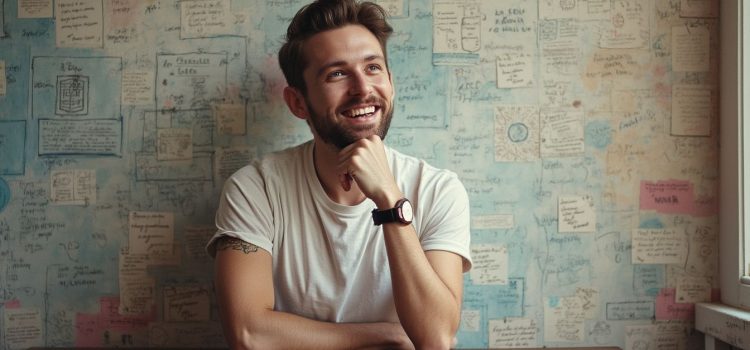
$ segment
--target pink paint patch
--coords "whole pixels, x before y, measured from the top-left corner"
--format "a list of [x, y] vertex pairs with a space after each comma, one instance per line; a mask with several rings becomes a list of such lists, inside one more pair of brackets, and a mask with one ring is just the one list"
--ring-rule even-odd
[[14, 309], [21, 308], [21, 304], [20, 300], [16, 299], [12, 300], [11, 300], [4, 303], [3, 304], [6, 309]]
[[96, 314], [90, 314], [76, 313], [75, 326], [76, 331], [75, 344], [76, 347], [107, 347], [115, 345], [134, 345], [126, 343], [134, 337], [142, 338], [147, 337], [149, 322], [156, 320], [156, 310], [153, 308], [149, 314], [129, 315], [120, 315], [118, 310], [120, 301], [118, 297], [102, 297], [100, 300], [100, 312]]
[[659, 77], [663, 76], [667, 73], [667, 69], [666, 67], [661, 65], [658, 65], [653, 68], [653, 75], [657, 77]]
[[[676, 298], [676, 288], [662, 288], [660, 292], [655, 299], [655, 318], [658, 320], [693, 320], [695, 312], [695, 304], [691, 303], [679, 303], [675, 302]], [[720, 289], [712, 289], [711, 294], [711, 301], [715, 302], [720, 300]]]

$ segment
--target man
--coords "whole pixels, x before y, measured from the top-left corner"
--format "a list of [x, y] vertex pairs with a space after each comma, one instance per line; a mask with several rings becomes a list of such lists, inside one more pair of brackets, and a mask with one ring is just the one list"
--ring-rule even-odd
[[216, 217], [217, 232], [207, 247], [215, 255], [217, 298], [228, 342], [232, 348], [284, 349], [423, 348], [448, 348], [453, 344], [459, 323], [462, 297], [462, 274], [470, 269], [469, 242], [469, 210], [467, 193], [453, 172], [437, 169], [383, 145], [394, 108], [392, 78], [386, 62], [386, 40], [392, 31], [379, 5], [353, 0], [320, 0], [302, 8], [293, 19], [278, 58], [288, 84], [283, 96], [291, 112], [308, 123], [314, 140], [298, 146], [272, 154], [238, 171], [226, 182]]

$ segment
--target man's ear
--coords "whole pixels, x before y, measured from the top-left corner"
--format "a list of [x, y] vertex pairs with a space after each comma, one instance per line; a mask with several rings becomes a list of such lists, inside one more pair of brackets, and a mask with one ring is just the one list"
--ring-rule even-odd
[[283, 91], [283, 96], [286, 103], [290, 111], [297, 117], [301, 119], [307, 119], [309, 116], [309, 112], [307, 109], [307, 105], [305, 101], [305, 98], [301, 92], [296, 88], [290, 86], [286, 86]]

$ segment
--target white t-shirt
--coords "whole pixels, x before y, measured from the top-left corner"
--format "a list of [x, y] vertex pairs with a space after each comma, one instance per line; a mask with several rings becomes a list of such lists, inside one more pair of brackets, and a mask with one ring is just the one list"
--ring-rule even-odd
[[[287, 312], [313, 319], [331, 322], [398, 322], [393, 299], [389, 268], [382, 228], [373, 224], [371, 212], [376, 206], [369, 198], [354, 206], [340, 205], [328, 197], [318, 179], [313, 164], [313, 141], [269, 155], [261, 160], [239, 170], [226, 181], [216, 216], [217, 231], [207, 245], [208, 252], [214, 256], [217, 237], [228, 236], [238, 238], [270, 252], [273, 258], [273, 273], [275, 296], [275, 310]], [[469, 203], [465, 189], [453, 172], [437, 169], [419, 160], [386, 147], [386, 153], [397, 184], [414, 206], [414, 226], [424, 250], [442, 250], [456, 253], [464, 258], [464, 273], [471, 268], [470, 248]]]

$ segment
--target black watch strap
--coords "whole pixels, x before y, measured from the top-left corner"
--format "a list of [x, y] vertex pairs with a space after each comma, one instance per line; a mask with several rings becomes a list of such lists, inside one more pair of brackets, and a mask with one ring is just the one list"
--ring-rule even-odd
[[394, 208], [383, 210], [378, 210], [377, 208], [372, 211], [372, 214], [374, 225], [380, 225], [384, 223], [397, 222], [399, 221], [397, 212], [399, 208]]

